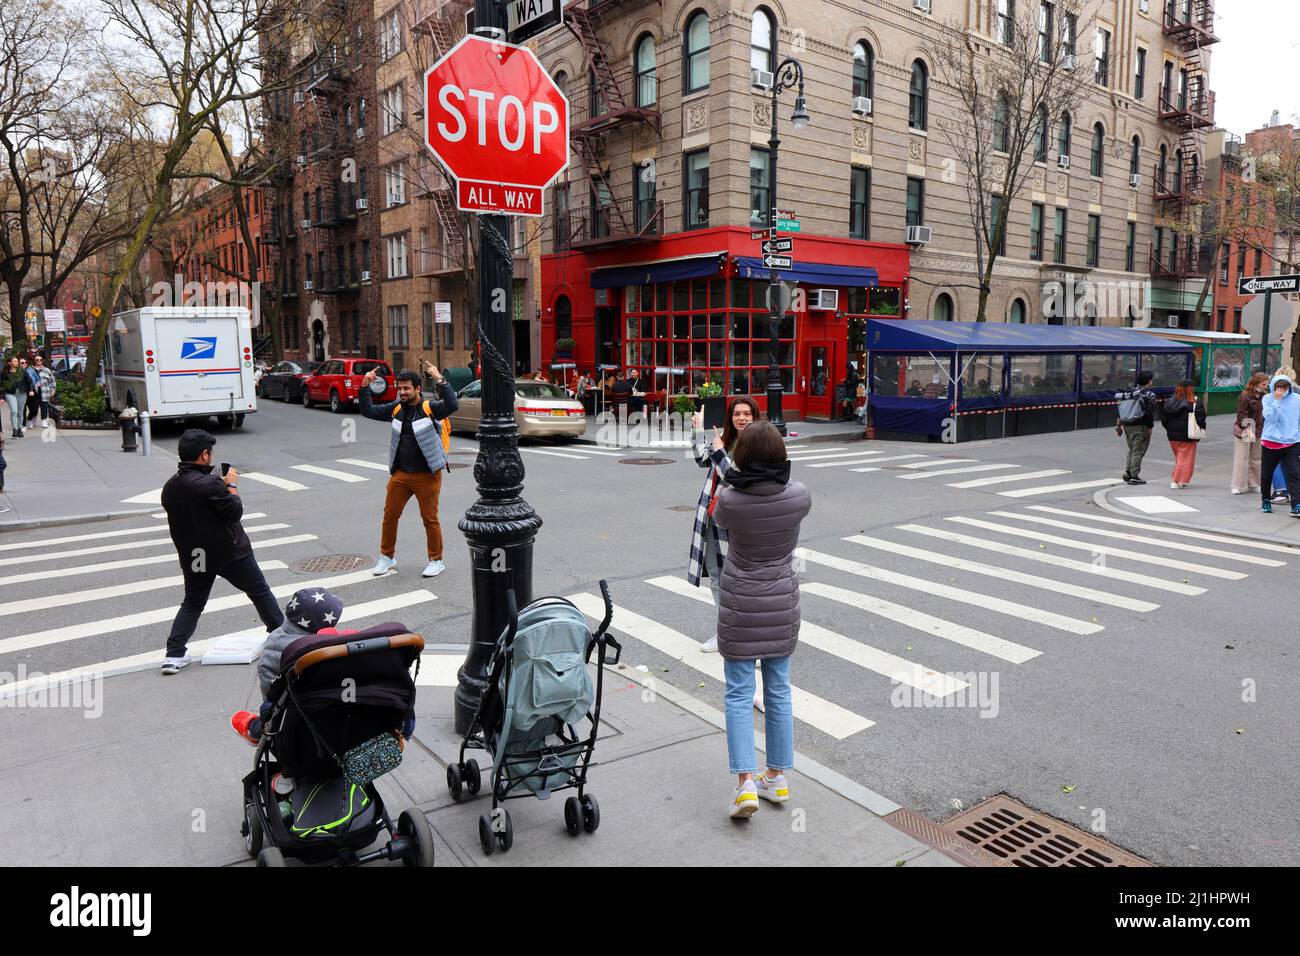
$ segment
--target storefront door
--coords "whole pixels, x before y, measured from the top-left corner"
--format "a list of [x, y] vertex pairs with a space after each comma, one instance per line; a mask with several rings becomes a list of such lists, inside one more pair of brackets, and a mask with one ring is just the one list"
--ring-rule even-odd
[[804, 360], [801, 371], [801, 383], [804, 387], [805, 403], [805, 416], [812, 418], [831, 418], [834, 405], [834, 394], [837, 381], [834, 343], [829, 341], [810, 341], [805, 344]]

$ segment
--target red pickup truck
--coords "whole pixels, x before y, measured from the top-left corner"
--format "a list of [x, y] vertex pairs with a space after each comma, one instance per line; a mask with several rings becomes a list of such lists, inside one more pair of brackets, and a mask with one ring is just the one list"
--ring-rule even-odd
[[387, 388], [383, 396], [372, 396], [376, 403], [394, 401], [398, 397], [394, 375], [386, 361], [374, 359], [349, 358], [329, 360], [323, 363], [306, 382], [302, 395], [303, 406], [311, 408], [316, 403], [327, 403], [332, 411], [337, 413], [356, 403], [363, 378], [372, 369], [387, 382]]

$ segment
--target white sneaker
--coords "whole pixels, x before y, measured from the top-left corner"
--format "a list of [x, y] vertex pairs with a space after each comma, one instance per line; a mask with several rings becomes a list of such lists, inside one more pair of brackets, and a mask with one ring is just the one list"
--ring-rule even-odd
[[790, 798], [787, 781], [783, 773], [774, 778], [768, 778], [765, 772], [756, 776], [756, 791], [759, 797], [778, 804], [788, 802]]
[[187, 655], [182, 657], [165, 657], [161, 667], [161, 673], [167, 676], [174, 675], [181, 669], [188, 665], [192, 659]]
[[445, 569], [445, 563], [441, 560], [434, 560], [429, 562], [421, 575], [426, 578], [434, 577], [442, 573]]
[[758, 794], [755, 784], [752, 779], [736, 789], [729, 812], [730, 818], [746, 818], [753, 815], [758, 810]]
[[1172, 482], [1170, 484], [1170, 489], [1178, 489], [1181, 487], [1180, 483]]
[[1232, 487], [1231, 492], [1232, 495], [1240, 495], [1246, 492], [1243, 489], [1233, 488]]
[[700, 645], [700, 651], [704, 653], [718, 653], [718, 643], [717, 636], [715, 635]]
[[388, 557], [381, 554], [376, 563], [371, 570], [371, 573], [376, 576], [380, 576], [385, 574], [389, 571], [395, 569], [397, 564], [395, 558]]

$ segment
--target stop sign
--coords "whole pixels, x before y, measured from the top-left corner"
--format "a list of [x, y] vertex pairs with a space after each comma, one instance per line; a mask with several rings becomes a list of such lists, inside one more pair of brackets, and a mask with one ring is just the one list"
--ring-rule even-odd
[[457, 207], [470, 212], [498, 212], [530, 216], [542, 216], [542, 191], [568, 166], [568, 101], [529, 49], [467, 34], [425, 74], [425, 143], [457, 181]]

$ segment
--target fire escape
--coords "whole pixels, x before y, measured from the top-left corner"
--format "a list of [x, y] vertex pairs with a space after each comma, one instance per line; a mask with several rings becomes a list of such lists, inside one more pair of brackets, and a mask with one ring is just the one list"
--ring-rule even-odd
[[1180, 51], [1183, 63], [1177, 82], [1160, 84], [1157, 112], [1159, 121], [1177, 131], [1179, 139], [1175, 152], [1164, 166], [1158, 164], [1153, 174], [1153, 196], [1166, 215], [1177, 221], [1167, 249], [1158, 249], [1152, 244], [1150, 258], [1152, 276], [1156, 278], [1184, 279], [1204, 276], [1207, 267], [1200, 262], [1197, 207], [1206, 203], [1201, 158], [1203, 150], [1203, 130], [1214, 126], [1215, 94], [1210, 91], [1203, 50], [1219, 40], [1214, 31], [1213, 0], [1166, 0], [1163, 12], [1163, 32], [1168, 41]]
[[343, 208], [345, 191], [340, 188], [342, 159], [352, 151], [338, 119], [347, 75], [346, 65], [335, 46], [327, 46], [318, 51], [303, 89], [305, 126], [310, 129], [308, 162], [318, 165], [318, 174], [312, 178], [317, 185], [312, 191], [311, 223], [306, 243], [318, 266], [315, 278], [317, 294], [333, 294], [351, 291], [335, 252], [338, 231], [356, 217], [355, 198], [351, 199], [351, 208]]
[[[556, 248], [589, 249], [658, 237], [663, 227], [663, 202], [639, 196], [634, 181], [629, 196], [616, 195], [610, 177], [610, 134], [640, 128], [659, 135], [661, 118], [659, 110], [638, 103], [657, 104], [657, 91], [652, 86], [644, 90], [633, 89], [636, 82], [630, 58], [619, 55], [612, 63], [598, 34], [604, 18], [633, 0], [580, 0], [565, 8], [566, 25], [581, 46], [588, 69], [588, 82], [571, 84], [577, 95], [570, 98], [570, 139], [573, 152], [585, 171], [589, 190], [585, 201], [574, 204], [571, 196], [557, 197], [554, 209]], [[640, 80], [653, 85], [653, 76]], [[634, 176], [643, 176], [643, 170], [635, 169]]]

